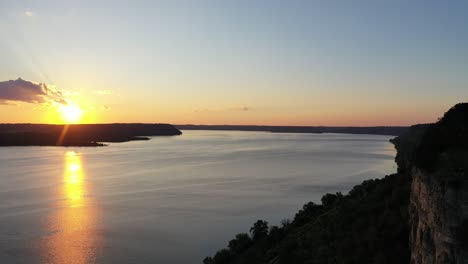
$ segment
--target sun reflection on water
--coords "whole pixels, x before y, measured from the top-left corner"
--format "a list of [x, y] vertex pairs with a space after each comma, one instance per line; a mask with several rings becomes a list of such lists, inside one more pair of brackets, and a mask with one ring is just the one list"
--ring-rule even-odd
[[83, 206], [83, 192], [84, 192], [82, 167], [80, 157], [74, 152], [66, 152], [66, 160], [65, 183], [65, 190], [66, 194], [67, 202], [70, 206], [74, 207]]
[[59, 210], [55, 211], [49, 215], [48, 229], [51, 234], [45, 238], [42, 245], [44, 248], [44, 263], [70, 263], [77, 264], [94, 263], [96, 260], [96, 254], [99, 247], [99, 241], [96, 229], [96, 223], [97, 211], [93, 203], [87, 195], [88, 187], [85, 177], [81, 156], [73, 151], [70, 151], [65, 154], [65, 168], [63, 181], [63, 185], [59, 193], [62, 198], [59, 206]]

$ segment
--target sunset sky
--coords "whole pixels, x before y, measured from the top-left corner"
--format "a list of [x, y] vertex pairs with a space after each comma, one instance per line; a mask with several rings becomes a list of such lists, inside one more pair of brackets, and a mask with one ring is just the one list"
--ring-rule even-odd
[[468, 101], [468, 1], [415, 1], [393, 0], [345, 1], [221, 0], [155, 1], [1, 0], [0, 8], [0, 123], [61, 123], [67, 120], [88, 123], [133, 122], [188, 124], [326, 125], [405, 125], [433, 121], [456, 102]]

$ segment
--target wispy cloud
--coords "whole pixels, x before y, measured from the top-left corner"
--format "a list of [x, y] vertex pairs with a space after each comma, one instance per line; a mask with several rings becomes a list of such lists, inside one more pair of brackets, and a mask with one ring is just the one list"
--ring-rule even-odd
[[111, 95], [112, 93], [112, 91], [110, 90], [98, 90], [95, 92], [99, 95]]
[[0, 103], [6, 104], [11, 101], [31, 103], [38, 104], [42, 104], [54, 102], [62, 104], [67, 104], [67, 103], [62, 93], [51, 87], [50, 87], [43, 83], [36, 83], [18, 78], [20, 79], [0, 82]]
[[252, 109], [252, 108], [247, 106], [243, 106], [241, 107], [234, 107], [223, 109], [217, 109], [219, 110], [213, 109], [202, 108], [196, 109], [194, 111], [195, 113], [206, 112], [215, 112], [232, 111], [251, 111]]
[[193, 110], [193, 112], [197, 113], [204, 112], [212, 112], [215, 110], [206, 109], [208, 108], [201, 108]]
[[244, 106], [242, 107], [236, 107], [228, 109], [231, 111], [250, 111], [251, 109], [250, 107]]

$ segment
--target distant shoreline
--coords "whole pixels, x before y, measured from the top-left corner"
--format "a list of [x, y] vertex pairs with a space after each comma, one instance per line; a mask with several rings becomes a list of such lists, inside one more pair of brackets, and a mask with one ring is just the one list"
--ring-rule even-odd
[[180, 130], [249, 131], [253, 131], [277, 133], [312, 133], [316, 134], [325, 133], [360, 134], [398, 136], [407, 131], [409, 127], [376, 126], [374, 127], [337, 127], [315, 126], [257, 126], [235, 125], [181, 125], [159, 124], [123, 123], [116, 123], [114, 124], [93, 124], [71, 125], [27, 124], [0, 124], [0, 147], [15, 146], [72, 146], [93, 147], [106, 146], [106, 142], [125, 142], [137, 140], [148, 140], [152, 136], [171, 136], [183, 134]]
[[359, 134], [381, 135], [398, 136], [407, 131], [410, 127], [400, 126], [384, 126], [362, 127], [338, 127], [316, 126], [262, 126], [254, 125], [250, 126], [246, 125], [173, 125], [180, 130], [209, 130], [246, 131], [257, 131], [261, 132], [284, 133], [312, 133], [316, 134], [325, 133]]

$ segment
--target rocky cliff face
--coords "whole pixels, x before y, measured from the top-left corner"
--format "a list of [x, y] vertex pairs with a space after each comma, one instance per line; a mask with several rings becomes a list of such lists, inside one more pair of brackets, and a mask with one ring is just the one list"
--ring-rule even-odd
[[[411, 189], [409, 212], [410, 214], [410, 235], [411, 263], [468, 263], [468, 252], [463, 240], [466, 235], [466, 222], [468, 218], [468, 181], [465, 172], [447, 166], [443, 166], [434, 173], [427, 173], [415, 167], [412, 172], [413, 179]], [[468, 160], [466, 160], [464, 165], [468, 164]]]
[[399, 153], [396, 159], [401, 171], [412, 178], [409, 210], [410, 226], [410, 238], [411, 263], [418, 264], [437, 263], [468, 263], [468, 175], [468, 104], [459, 104], [453, 108], [438, 122], [424, 128], [419, 127], [411, 133], [401, 136], [395, 143]]

